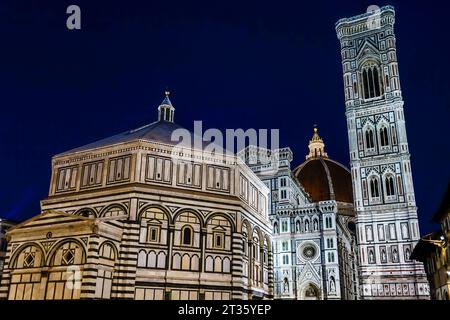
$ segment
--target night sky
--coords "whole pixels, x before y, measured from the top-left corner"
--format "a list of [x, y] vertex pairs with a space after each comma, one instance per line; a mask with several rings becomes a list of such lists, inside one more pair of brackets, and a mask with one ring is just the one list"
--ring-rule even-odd
[[[446, 2], [396, 1], [375, 3], [367, 1], [282, 1], [258, 2], [210, 1], [206, 2], [186, 1], [41, 1], [1, 0], [0, 5], [0, 100], [1, 106], [0, 129], [0, 158], [2, 182], [0, 189], [0, 216], [19, 221], [39, 213], [39, 203], [48, 193], [52, 155], [156, 120], [156, 108], [162, 100], [165, 87], [171, 88], [171, 100], [176, 108], [175, 122], [192, 129], [194, 120], [203, 120], [203, 128], [268, 128], [280, 128], [281, 146], [288, 146], [294, 151], [294, 167], [304, 161], [313, 126], [317, 124], [330, 158], [349, 166], [340, 48], [333, 26], [338, 19], [364, 13], [369, 5], [394, 5], [397, 11], [396, 28], [399, 65], [417, 201], [422, 232], [427, 233], [439, 227], [429, 221], [439, 206], [450, 177], [449, 160], [450, 81], [449, 6]], [[81, 7], [83, 29], [69, 32], [66, 27], [66, 7], [74, 3]]]

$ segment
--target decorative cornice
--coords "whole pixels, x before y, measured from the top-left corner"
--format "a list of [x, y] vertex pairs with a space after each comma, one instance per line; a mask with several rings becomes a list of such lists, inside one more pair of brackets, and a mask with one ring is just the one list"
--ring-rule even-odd
[[[372, 15], [374, 13], [370, 12], [367, 12], [362, 14], [347, 18], [342, 18], [340, 19], [335, 23], [336, 27], [341, 24], [343, 23], [347, 23], [352, 22], [366, 18]], [[380, 8], [380, 13], [386, 11], [391, 11], [395, 13], [395, 9], [394, 6], [390, 5], [387, 5]]]

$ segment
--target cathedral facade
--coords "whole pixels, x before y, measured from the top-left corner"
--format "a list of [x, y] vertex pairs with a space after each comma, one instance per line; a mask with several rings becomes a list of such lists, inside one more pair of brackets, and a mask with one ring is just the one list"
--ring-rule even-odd
[[180, 127], [174, 123], [174, 108], [167, 95], [159, 108], [159, 120], [155, 122], [53, 157], [49, 196], [41, 202], [42, 213], [8, 231], [8, 246], [0, 291], [0, 298], [14, 300], [43, 299], [133, 299], [141, 300], [187, 299], [267, 299], [273, 297], [271, 227], [268, 218], [267, 205], [268, 189], [237, 156], [218, 156], [189, 146], [175, 148], [170, 135]]
[[274, 295], [276, 299], [323, 300], [357, 299], [358, 295], [357, 253], [355, 229], [355, 217], [352, 200], [351, 178], [349, 170], [342, 165], [328, 158], [323, 144], [316, 127], [309, 145], [310, 150], [305, 162], [299, 165], [295, 170], [291, 170], [293, 155], [289, 147], [271, 151], [261, 148], [247, 147], [241, 155], [249, 167], [255, 172], [271, 191], [269, 195], [270, 218], [273, 228], [274, 278]]
[[423, 265], [411, 259], [412, 250], [420, 237], [409, 150], [405, 124], [404, 105], [400, 84], [396, 47], [396, 38], [394, 32], [395, 12], [393, 7], [387, 6], [372, 12], [354, 17], [339, 20], [336, 25], [337, 35], [341, 45], [341, 50], [350, 156], [355, 208], [357, 219], [357, 230], [360, 260], [359, 264], [362, 299], [408, 299], [427, 298], [430, 294]]

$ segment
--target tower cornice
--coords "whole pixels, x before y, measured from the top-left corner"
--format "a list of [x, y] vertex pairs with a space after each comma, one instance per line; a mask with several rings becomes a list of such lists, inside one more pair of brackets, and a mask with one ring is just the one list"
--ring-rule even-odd
[[[374, 11], [370, 11], [363, 14], [348, 18], [344, 18], [337, 21], [335, 25], [336, 30], [338, 38], [341, 39], [345, 37], [351, 37], [356, 35], [360, 35], [365, 33], [369, 33], [373, 31], [377, 31], [380, 27], [393, 26], [395, 22], [395, 10], [393, 6], [387, 5], [389, 6], [384, 6]], [[371, 23], [370, 19], [374, 19], [380, 25], [375, 28], [371, 27]]]

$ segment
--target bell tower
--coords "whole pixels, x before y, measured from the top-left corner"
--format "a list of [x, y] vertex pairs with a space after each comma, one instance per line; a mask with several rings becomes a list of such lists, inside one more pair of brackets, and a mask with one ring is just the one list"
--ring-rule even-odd
[[422, 265], [410, 259], [410, 255], [420, 236], [407, 137], [405, 124], [404, 103], [401, 90], [396, 50], [396, 40], [394, 32], [395, 11], [392, 6], [379, 7], [371, 6], [365, 14], [339, 20], [336, 24], [336, 32], [341, 45], [341, 49], [349, 146], [354, 195], [354, 204], [357, 216], [357, 232], [359, 251], [360, 295], [361, 299], [429, 299], [429, 288], [425, 273]]

